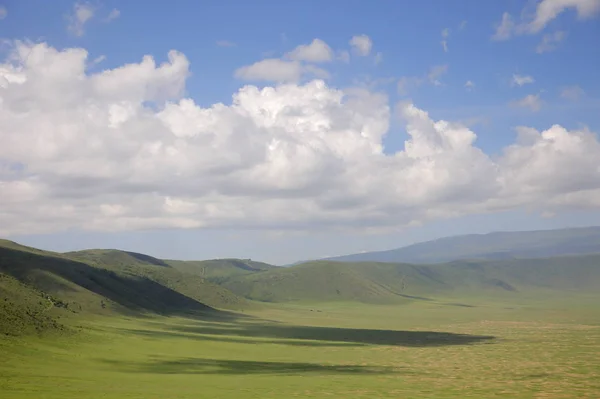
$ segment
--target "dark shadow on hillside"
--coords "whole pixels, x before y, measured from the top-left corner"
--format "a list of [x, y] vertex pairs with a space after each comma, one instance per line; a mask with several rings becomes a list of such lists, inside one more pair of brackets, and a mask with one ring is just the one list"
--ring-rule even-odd
[[233, 315], [220, 315], [220, 312], [195, 300], [147, 278], [125, 273], [93, 267], [85, 263], [52, 256], [47, 256], [5, 248], [0, 248], [0, 271], [12, 276], [23, 283], [28, 284], [43, 292], [58, 294], [67, 290], [74, 291], [74, 287], [69, 287], [60, 278], [64, 279], [90, 291], [106, 298], [120, 306], [120, 311], [149, 312], [165, 315], [198, 315], [204, 317], [233, 317]]
[[352, 365], [329, 365], [313, 363], [233, 360], [194, 358], [189, 357], [176, 360], [159, 360], [148, 362], [125, 362], [106, 360], [102, 360], [112, 367], [117, 367], [121, 371], [137, 373], [172, 374], [204, 374], [227, 375], [266, 374], [281, 375], [293, 375], [313, 373], [321, 375], [342, 374], [382, 374], [403, 373], [399, 368]]
[[207, 335], [167, 331], [161, 330], [127, 329], [118, 329], [122, 333], [129, 334], [148, 338], [159, 339], [190, 339], [200, 341], [208, 341], [247, 344], [263, 344], [265, 343], [283, 345], [309, 347], [355, 347], [364, 346], [367, 344], [348, 342], [327, 342], [303, 340], [294, 340], [282, 339], [265, 341], [259, 338], [246, 338], [215, 335]]
[[124, 252], [130, 256], [136, 259], [153, 265], [166, 267], [170, 267], [167, 263], [161, 260], [148, 255], [132, 252], [126, 251], [122, 251]]
[[218, 327], [202, 325], [200, 321], [197, 326], [165, 326], [167, 330], [190, 334], [198, 334], [212, 336], [229, 336], [273, 339], [275, 343], [279, 340], [302, 340], [326, 342], [341, 342], [371, 345], [381, 345], [415, 347], [432, 347], [458, 345], [467, 345], [479, 343], [489, 343], [495, 340], [495, 336], [488, 336], [429, 331], [405, 331], [343, 328], [303, 326], [276, 324], [239, 323], [235, 325]]

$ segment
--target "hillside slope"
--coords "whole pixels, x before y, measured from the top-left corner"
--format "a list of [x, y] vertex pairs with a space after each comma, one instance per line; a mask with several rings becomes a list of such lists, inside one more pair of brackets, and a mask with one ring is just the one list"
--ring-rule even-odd
[[183, 272], [199, 276], [215, 282], [221, 282], [231, 277], [265, 271], [277, 268], [278, 267], [268, 264], [249, 260], [233, 259], [213, 259], [215, 260], [195, 261], [165, 260], [166, 264], [174, 268]]
[[426, 265], [379, 263], [347, 263], [328, 261], [321, 261], [232, 278], [222, 284], [236, 294], [256, 300], [274, 302], [297, 301], [324, 301], [328, 300], [395, 303], [410, 300], [425, 300], [431, 297], [463, 297], [468, 296], [489, 297], [497, 295], [552, 295], [558, 292], [579, 293], [583, 292], [596, 293], [600, 284], [600, 255], [585, 255], [536, 259], [526, 259], [487, 261], [461, 261], [444, 264]]
[[111, 264], [113, 258], [126, 259], [128, 254], [115, 254], [86, 262], [76, 259], [79, 255], [71, 253], [67, 255], [39, 250], [3, 240], [0, 244], [0, 317], [0, 333], [28, 332], [56, 324], [59, 313], [67, 316], [79, 313], [88, 314], [109, 314], [113, 312], [131, 314], [147, 313], [166, 314], [184, 314], [214, 312], [213, 308], [238, 309], [249, 306], [248, 301], [235, 295], [226, 289], [196, 276], [183, 273], [168, 266], [156, 265], [152, 259], [140, 262]]
[[500, 232], [477, 235], [468, 235], [448, 237], [385, 251], [371, 252], [335, 257], [326, 259], [344, 262], [379, 262], [402, 263], [439, 263], [465, 259], [501, 259], [524, 258], [543, 258], [567, 255], [578, 255], [600, 253], [600, 227], [579, 228], [517, 232]]

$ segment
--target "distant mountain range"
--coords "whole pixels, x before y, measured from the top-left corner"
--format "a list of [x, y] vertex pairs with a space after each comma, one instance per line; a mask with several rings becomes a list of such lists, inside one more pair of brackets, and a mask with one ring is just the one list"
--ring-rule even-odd
[[384, 251], [370, 252], [333, 257], [324, 259], [341, 262], [372, 262], [432, 264], [467, 259], [492, 260], [523, 258], [541, 258], [566, 255], [576, 255], [600, 253], [600, 227], [586, 227], [565, 229], [513, 232], [497, 232], [486, 234], [474, 234], [448, 237]]

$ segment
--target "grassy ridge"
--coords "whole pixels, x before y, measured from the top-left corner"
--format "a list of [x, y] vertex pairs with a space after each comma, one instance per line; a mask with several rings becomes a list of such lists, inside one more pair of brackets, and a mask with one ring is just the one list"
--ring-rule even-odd
[[233, 259], [213, 259], [215, 260], [195, 261], [165, 260], [166, 264], [174, 268], [183, 272], [200, 276], [214, 282], [221, 282], [233, 276], [245, 275], [267, 270], [275, 269], [278, 267], [264, 263], [249, 260]]
[[251, 306], [248, 301], [233, 294], [224, 288], [209, 282], [198, 276], [186, 274], [148, 257], [136, 255], [129, 263], [130, 253], [119, 254], [114, 251], [97, 251], [83, 255], [74, 253], [62, 254], [27, 247], [5, 240], [0, 243], [0, 334], [25, 334], [59, 327], [62, 323], [57, 320], [61, 317], [72, 318], [77, 315], [139, 314], [146, 313], [175, 315], [210, 312], [215, 308], [228, 309], [243, 309]]
[[470, 295], [484, 297], [492, 295], [549, 294], [554, 291], [565, 292], [594, 291], [600, 284], [600, 254], [542, 259], [524, 259], [497, 261], [460, 261], [447, 264], [429, 265], [374, 263], [346, 263], [327, 261], [312, 262], [295, 266], [230, 278], [222, 284], [235, 293], [256, 300], [271, 302], [300, 301], [325, 301], [329, 300], [371, 302], [403, 302], [407, 300], [425, 300], [437, 296], [459, 296]]

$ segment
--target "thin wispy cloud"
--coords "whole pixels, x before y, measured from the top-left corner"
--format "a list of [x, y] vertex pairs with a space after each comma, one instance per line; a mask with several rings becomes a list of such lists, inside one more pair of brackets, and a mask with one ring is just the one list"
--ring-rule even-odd
[[441, 44], [444, 51], [444, 52], [448, 52], [448, 38], [450, 34], [450, 32], [449, 28], [446, 28], [442, 30], [441, 37], [442, 37]]
[[534, 95], [530, 94], [521, 99], [515, 100], [510, 103], [513, 107], [525, 108], [531, 111], [536, 112], [540, 110], [542, 106], [541, 98], [539, 94]]
[[576, 85], [571, 86], [563, 87], [561, 90], [560, 96], [565, 99], [567, 99], [573, 101], [577, 101], [582, 98], [585, 94], [585, 91], [580, 87]]
[[534, 78], [531, 76], [525, 75], [513, 74], [511, 82], [512, 87], [513, 86], [519, 86], [519, 87], [523, 86], [527, 84], [531, 84], [535, 82]]
[[529, 12], [528, 7], [524, 8], [518, 18], [513, 17], [510, 13], [504, 12], [499, 22], [495, 25], [492, 40], [500, 41], [507, 40], [515, 36], [527, 34], [537, 34], [541, 32], [553, 21], [560, 15], [572, 9], [576, 10], [577, 20], [584, 20], [593, 18], [600, 14], [600, 0], [540, 0], [536, 6], [534, 12]]
[[120, 17], [121, 13], [119, 9], [113, 8], [104, 20], [105, 22], [109, 22], [114, 20]]
[[442, 76], [447, 73], [448, 69], [448, 65], [438, 65], [431, 68], [427, 76], [430, 83], [436, 86], [440, 86], [443, 84], [440, 80], [441, 76]]
[[90, 3], [75, 3], [71, 13], [67, 15], [68, 24], [67, 28], [69, 32], [78, 37], [84, 36], [85, 30], [85, 25], [95, 16], [96, 8]]
[[536, 53], [540, 54], [556, 50], [560, 43], [566, 38], [567, 34], [565, 31], [558, 31], [549, 34], [545, 34], [540, 42], [536, 48]]
[[216, 43], [217, 46], [222, 47], [234, 47], [237, 45], [234, 42], [226, 40], [217, 40]]

